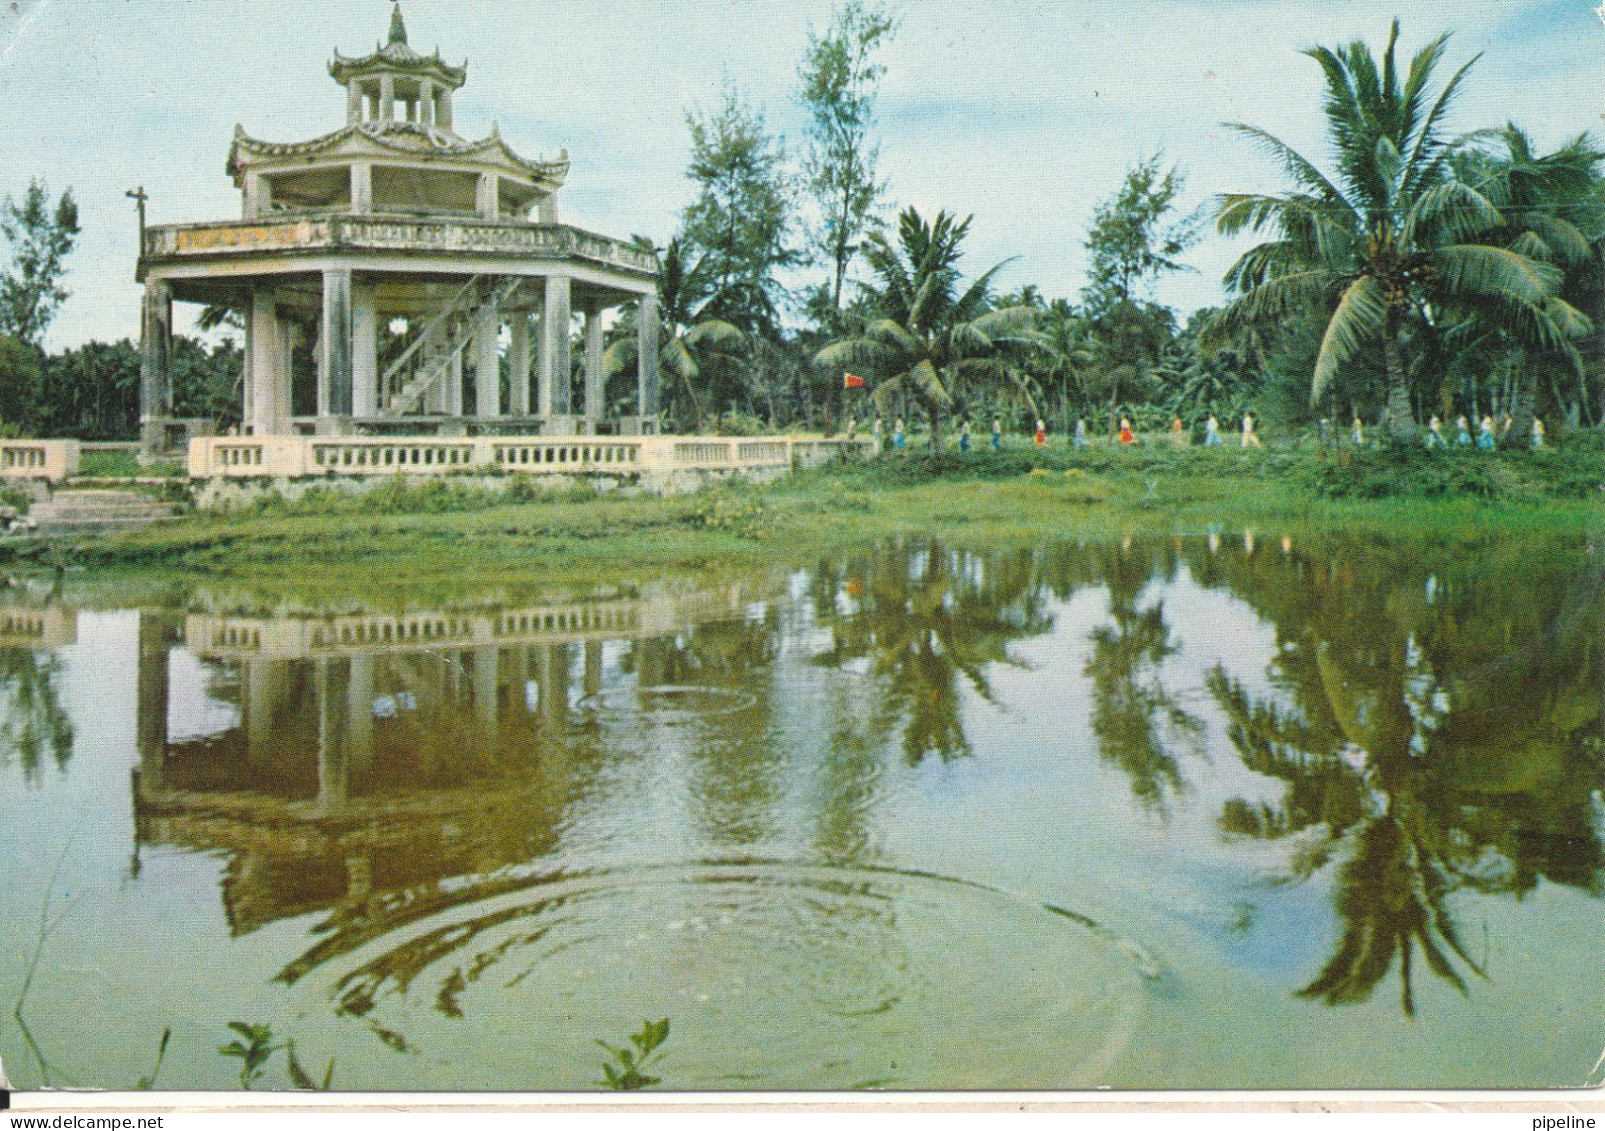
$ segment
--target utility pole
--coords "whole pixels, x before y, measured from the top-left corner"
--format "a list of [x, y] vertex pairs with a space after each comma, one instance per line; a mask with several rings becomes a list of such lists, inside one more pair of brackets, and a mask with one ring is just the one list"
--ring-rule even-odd
[[136, 202], [139, 228], [139, 254], [143, 257], [144, 247], [144, 238], [146, 227], [146, 205], [149, 198], [141, 185], [134, 190], [129, 190], [125, 195]]

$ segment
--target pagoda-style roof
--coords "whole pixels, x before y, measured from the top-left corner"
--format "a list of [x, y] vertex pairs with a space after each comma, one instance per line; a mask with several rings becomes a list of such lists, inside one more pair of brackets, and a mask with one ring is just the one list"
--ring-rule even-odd
[[307, 141], [291, 143], [266, 142], [252, 137], [237, 125], [225, 171], [239, 183], [246, 165], [265, 159], [341, 156], [364, 157], [402, 156], [413, 159], [445, 158], [493, 165], [520, 172], [550, 190], [559, 187], [566, 178], [570, 165], [566, 150], [561, 150], [556, 161], [533, 161], [520, 156], [507, 145], [493, 125], [491, 134], [478, 141], [468, 141], [446, 129], [406, 121], [380, 120], [348, 125], [340, 130]]
[[342, 84], [353, 78], [373, 74], [401, 72], [412, 76], [430, 78], [454, 90], [461, 87], [466, 80], [466, 61], [461, 67], [453, 67], [442, 60], [438, 49], [430, 56], [421, 55], [408, 46], [405, 27], [398, 4], [394, 7], [388, 41], [366, 57], [355, 58], [343, 56], [337, 49], [329, 67], [329, 73]]

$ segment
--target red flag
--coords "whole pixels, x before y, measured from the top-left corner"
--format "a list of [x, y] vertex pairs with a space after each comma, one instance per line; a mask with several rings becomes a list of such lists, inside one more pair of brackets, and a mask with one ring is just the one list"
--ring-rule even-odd
[[862, 378], [850, 373], [844, 373], [844, 389], [857, 389], [866, 387], [866, 382]]

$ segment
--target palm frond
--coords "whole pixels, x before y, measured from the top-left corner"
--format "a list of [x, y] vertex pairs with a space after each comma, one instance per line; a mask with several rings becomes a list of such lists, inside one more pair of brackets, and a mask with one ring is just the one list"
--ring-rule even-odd
[[1383, 331], [1386, 321], [1386, 301], [1381, 284], [1373, 276], [1363, 276], [1350, 285], [1341, 298], [1328, 324], [1319, 349], [1312, 381], [1311, 404], [1317, 402], [1344, 363], [1353, 358], [1367, 342], [1375, 340]]

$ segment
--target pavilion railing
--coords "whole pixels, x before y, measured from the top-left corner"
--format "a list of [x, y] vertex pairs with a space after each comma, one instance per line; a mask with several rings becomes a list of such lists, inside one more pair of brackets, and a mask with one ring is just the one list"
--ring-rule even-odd
[[741, 472], [812, 466], [835, 460], [866, 458], [874, 453], [870, 439], [822, 439], [806, 437], [723, 438], [571, 436], [441, 438], [437, 437], [315, 437], [277, 435], [256, 437], [211, 437], [191, 441], [188, 468], [192, 478], [279, 478], [490, 473], [637, 475], [709, 470]]

